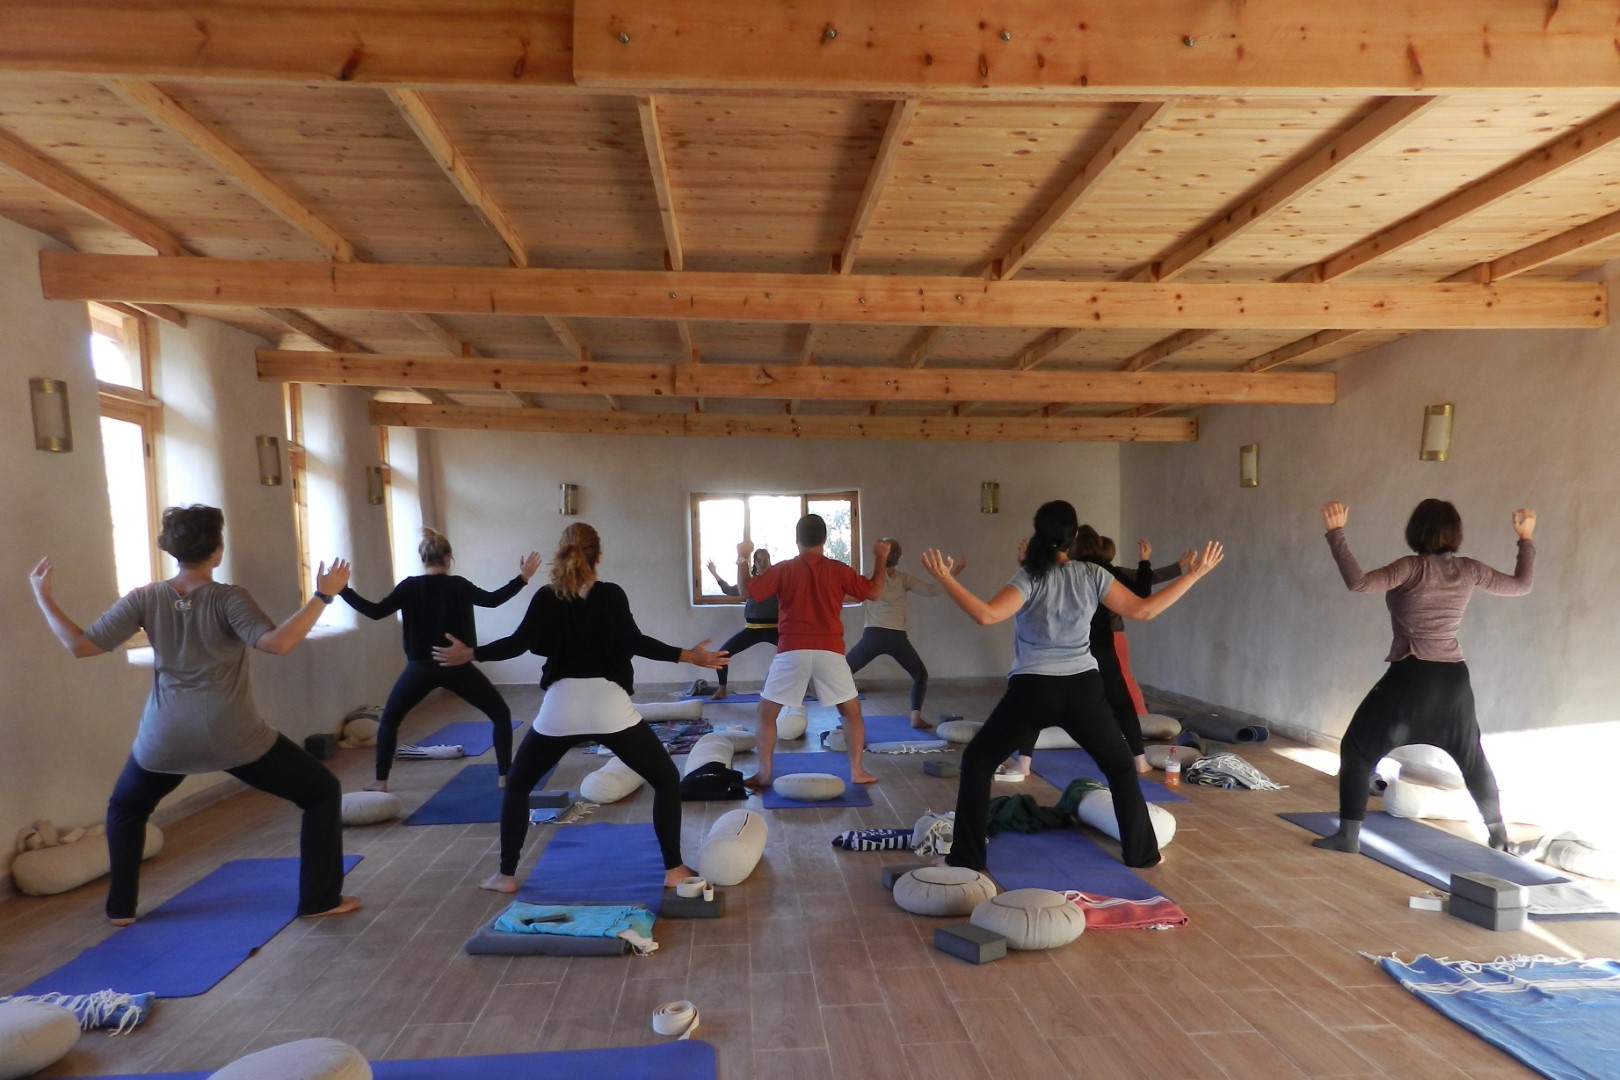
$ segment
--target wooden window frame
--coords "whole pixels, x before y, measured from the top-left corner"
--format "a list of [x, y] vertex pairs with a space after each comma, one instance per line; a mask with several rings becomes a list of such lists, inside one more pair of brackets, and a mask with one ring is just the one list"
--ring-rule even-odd
[[696, 607], [721, 606], [742, 606], [743, 597], [711, 596], [703, 594], [704, 567], [700, 547], [700, 504], [713, 500], [741, 500], [743, 507], [743, 538], [752, 539], [748, 499], [753, 496], [796, 497], [800, 498], [800, 515], [808, 514], [810, 501], [846, 500], [850, 507], [851, 551], [858, 573], [864, 558], [861, 541], [859, 489], [832, 491], [767, 491], [693, 492], [689, 497], [689, 531], [690, 579], [689, 585], [691, 604]]
[[303, 420], [301, 384], [287, 382], [284, 386], [284, 404], [286, 431], [286, 475], [292, 491], [293, 513], [301, 601], [306, 603], [314, 596], [314, 579], [309, 538], [309, 521], [307, 487], [307, 453], [303, 443]]
[[[162, 402], [151, 393], [154, 344], [151, 325], [144, 316], [122, 312], [100, 304], [88, 303], [87, 307], [92, 333], [115, 338], [128, 354], [133, 349], [141, 386], [135, 387], [98, 380], [98, 419], [109, 419], [134, 425], [141, 433], [146, 494], [149, 575], [154, 581], [164, 576], [162, 554], [157, 545], [161, 527], [162, 498], [159, 490], [156, 447], [162, 428]], [[133, 648], [149, 644], [143, 630], [129, 641]]]

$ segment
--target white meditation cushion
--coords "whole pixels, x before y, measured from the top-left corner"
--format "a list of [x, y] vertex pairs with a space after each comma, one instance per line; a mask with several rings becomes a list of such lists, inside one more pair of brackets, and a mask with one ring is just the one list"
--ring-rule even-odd
[[935, 735], [949, 743], [956, 744], [965, 744], [973, 738], [982, 726], [982, 722], [962, 720], [957, 720], [939, 723], [935, 729]]
[[[1076, 816], [1083, 822], [1116, 840], [1120, 840], [1120, 832], [1111, 792], [1105, 789], [1091, 791], [1082, 797]], [[1176, 832], [1177, 824], [1174, 816], [1160, 805], [1149, 803], [1147, 807], [1150, 819], [1158, 844], [1162, 848], [1170, 843]]]
[[1382, 794], [1384, 809], [1393, 816], [1417, 819], [1477, 820], [1480, 816], [1474, 800], [1466, 789], [1436, 787], [1397, 778], [1389, 781], [1388, 786]]
[[688, 753], [683, 775], [689, 775], [704, 764], [719, 763], [727, 768], [731, 767], [735, 751], [733, 742], [727, 737], [711, 732], [700, 737]]
[[[98, 828], [74, 842], [39, 848], [18, 854], [11, 864], [11, 873], [17, 890], [28, 895], [53, 895], [67, 891], [106, 875], [110, 870], [110, 860], [103, 830]], [[147, 823], [142, 859], [151, 858], [163, 849], [163, 834], [156, 826]]]
[[60, 1060], [74, 1048], [80, 1036], [79, 1022], [73, 1013], [65, 1007], [33, 1001], [0, 1001], [0, 1080], [12, 1080], [33, 1075]]
[[341, 732], [341, 743], [347, 747], [375, 746], [379, 725], [378, 720], [370, 717], [357, 717], [346, 721]]
[[1156, 769], [1163, 770], [1168, 759], [1173, 754], [1180, 763], [1183, 772], [1203, 755], [1196, 747], [1186, 746], [1170, 746], [1163, 743], [1145, 746], [1144, 755], [1149, 765]]
[[342, 820], [344, 825], [359, 826], [381, 823], [395, 818], [401, 813], [402, 803], [398, 796], [390, 792], [376, 791], [357, 791], [344, 794], [342, 798]]
[[753, 751], [757, 744], [756, 736], [752, 731], [746, 728], [726, 726], [718, 728], [711, 733], [727, 739], [731, 742], [735, 753], [741, 754]]
[[657, 702], [633, 703], [634, 708], [647, 722], [664, 721], [696, 721], [702, 718], [703, 701], [699, 698], [674, 702]]
[[841, 777], [826, 773], [790, 773], [776, 778], [773, 783], [774, 790], [782, 796], [802, 801], [826, 801], [838, 798], [846, 790], [846, 783]]
[[1620, 879], [1620, 853], [1603, 849], [1589, 841], [1571, 834], [1563, 834], [1547, 842], [1547, 849], [1541, 860], [1549, 865], [1589, 877], [1607, 880]]
[[1035, 745], [1037, 750], [1048, 749], [1077, 748], [1078, 744], [1062, 727], [1049, 727], [1041, 730]]
[[895, 880], [893, 890], [894, 902], [902, 909], [917, 915], [944, 917], [969, 915], [982, 902], [996, 895], [997, 887], [986, 875], [967, 868], [951, 866], [928, 866], [906, 873]]
[[580, 793], [583, 798], [593, 803], [604, 804], [616, 802], [625, 798], [637, 791], [645, 782], [643, 777], [615, 756], [611, 756], [605, 764], [583, 778], [580, 784]]
[[972, 911], [970, 920], [973, 925], [1005, 937], [1009, 948], [1027, 950], [1049, 949], [1070, 943], [1080, 937], [1085, 928], [1085, 916], [1078, 906], [1057, 892], [1045, 889], [1030, 888], [1007, 891], [982, 902]]
[[739, 884], [751, 874], [761, 858], [767, 837], [767, 826], [764, 816], [751, 810], [735, 809], [722, 815], [711, 828], [697, 857], [696, 869], [699, 875], [715, 885], [730, 886]]
[[270, 1048], [244, 1057], [211, 1074], [210, 1080], [371, 1080], [373, 1073], [371, 1067], [359, 1050], [339, 1040], [328, 1038], [310, 1038]]
[[1174, 739], [1181, 734], [1182, 724], [1174, 718], [1157, 713], [1148, 713], [1140, 716], [1139, 720], [1143, 737], [1155, 739]]
[[803, 737], [809, 723], [806, 709], [802, 706], [788, 706], [782, 709], [777, 720], [777, 728], [778, 738], [785, 741], [793, 741]]

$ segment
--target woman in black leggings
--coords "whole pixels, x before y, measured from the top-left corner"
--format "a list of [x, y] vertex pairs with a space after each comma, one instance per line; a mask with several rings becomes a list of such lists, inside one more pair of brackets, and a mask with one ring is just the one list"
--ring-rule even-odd
[[[865, 624], [862, 637], [846, 656], [852, 676], [881, 655], [893, 659], [912, 680], [910, 695], [910, 723], [913, 728], [930, 728], [921, 711], [928, 685], [927, 668], [911, 643], [907, 629], [907, 592], [931, 597], [939, 595], [941, 588], [932, 582], [915, 577], [897, 569], [901, 553], [899, 540], [884, 538], [889, 547], [879, 596], [864, 602]], [[953, 561], [953, 573], [960, 574], [966, 565], [966, 557]]]
[[654, 791], [653, 824], [664, 859], [667, 887], [692, 874], [680, 851], [681, 809], [679, 774], [668, 752], [631, 703], [634, 656], [722, 669], [726, 655], [707, 650], [708, 640], [684, 650], [640, 633], [622, 587], [596, 577], [602, 551], [598, 533], [589, 525], [575, 522], [565, 530], [551, 568], [549, 585], [538, 590], [521, 624], [510, 637], [475, 648], [451, 638], [451, 645], [434, 648], [433, 655], [448, 667], [474, 660], [512, 659], [528, 651], [546, 657], [539, 686], [546, 691], [538, 715], [517, 750], [503, 800], [500, 827], [501, 845], [499, 871], [479, 884], [482, 888], [505, 893], [516, 892], [515, 875], [528, 825], [528, 794], [573, 745], [599, 741], [647, 781]]
[[485, 714], [491, 722], [499, 776], [503, 784], [512, 759], [512, 724], [509, 706], [484, 674], [474, 666], [446, 668], [433, 661], [432, 649], [452, 635], [476, 645], [475, 607], [497, 607], [516, 596], [540, 566], [539, 554], [533, 551], [520, 559], [520, 573], [496, 591], [483, 591], [462, 576], [450, 574], [453, 552], [446, 536], [424, 527], [418, 552], [426, 572], [399, 582], [391, 593], [380, 602], [369, 601], [348, 587], [340, 595], [352, 608], [374, 621], [403, 610], [403, 637], [407, 663], [391, 691], [379, 721], [374, 781], [365, 790], [387, 791], [400, 726], [408, 713], [436, 688], [448, 689]]
[[[724, 643], [720, 652], [732, 658], [758, 644], [778, 645], [778, 599], [775, 595], [762, 600], [755, 600], [750, 596], [744, 600], [743, 611], [745, 626]], [[753, 552], [750, 577], [758, 577], [770, 568], [772, 560], [769, 551], [757, 547]], [[728, 583], [720, 576], [714, 562], [710, 561], [705, 565], [724, 595], [735, 597], [742, 595], [739, 584]], [[720, 667], [717, 673], [718, 688], [710, 700], [723, 700], [727, 697], [728, 667]]]

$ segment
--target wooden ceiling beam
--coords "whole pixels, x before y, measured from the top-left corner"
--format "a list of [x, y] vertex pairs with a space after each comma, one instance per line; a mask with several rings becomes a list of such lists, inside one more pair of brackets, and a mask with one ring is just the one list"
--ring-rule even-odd
[[1186, 329], [1154, 343], [1139, 351], [1121, 365], [1122, 371], [1140, 371], [1149, 370], [1192, 345], [1214, 336], [1218, 332], [1210, 329]]
[[1509, 278], [1620, 236], [1620, 211], [1615, 211], [1489, 261], [1478, 264], [1446, 280], [1476, 280], [1495, 281]]
[[907, 365], [913, 368], [919, 368], [923, 367], [942, 339], [949, 333], [950, 327], [946, 326], [931, 326], [918, 344], [911, 348], [906, 355], [905, 360]]
[[1353, 284], [1099, 283], [977, 280], [933, 277], [530, 269], [96, 255], [42, 251], [39, 260], [46, 298], [382, 311], [726, 321], [1020, 327], [1164, 328], [1191, 325], [1220, 329], [1290, 329], [1328, 325], [1344, 329], [1581, 328], [1606, 325], [1607, 289], [1602, 282], [1532, 282], [1499, 284]]
[[265, 307], [260, 309], [262, 313], [291, 330], [309, 338], [331, 353], [366, 353], [368, 350], [299, 311], [287, 308]]
[[837, 266], [838, 273], [851, 274], [868, 225], [892, 174], [906, 135], [918, 111], [919, 101], [915, 98], [905, 98], [894, 103], [881, 141], [857, 204]]
[[176, 235], [122, 201], [41, 154], [13, 136], [0, 131], [0, 166], [32, 182], [36, 185], [122, 231], [162, 255], [179, 257], [189, 252]]
[[1084, 331], [1078, 328], [1066, 328], [1049, 331], [1018, 356], [1014, 364], [1015, 370], [1031, 370], [1080, 336]]
[[1320, 351], [1355, 335], [1356, 331], [1340, 330], [1324, 330], [1272, 350], [1246, 361], [1237, 370], [1253, 373], [1262, 373]]
[[[636, 102], [643, 141], [665, 238], [665, 265], [667, 270], [680, 271], [684, 269], [684, 246], [682, 242], [673, 191], [672, 179], [658, 118], [657, 102], [652, 96], [638, 97]], [[683, 362], [699, 362], [699, 353], [687, 320], [678, 320], [677, 328], [682, 344]]]
[[326, 354], [265, 349], [258, 352], [258, 370], [261, 380], [379, 387], [428, 385], [447, 390], [502, 390], [556, 395], [609, 394], [625, 397], [684, 397], [870, 401], [1065, 403], [1159, 402], [1181, 404], [1332, 404], [1336, 384], [1331, 374], [1250, 375], [1228, 372], [1211, 373], [1037, 372], [723, 364], [562, 363], [527, 359], [482, 360], [373, 354]]
[[821, 439], [1075, 442], [1092, 441], [1196, 441], [1197, 421], [1182, 418], [1164, 419], [1069, 418], [1065, 419], [861, 416], [748, 415], [705, 413], [641, 413], [413, 405], [373, 401], [370, 406], [371, 423], [377, 426], [584, 434]]

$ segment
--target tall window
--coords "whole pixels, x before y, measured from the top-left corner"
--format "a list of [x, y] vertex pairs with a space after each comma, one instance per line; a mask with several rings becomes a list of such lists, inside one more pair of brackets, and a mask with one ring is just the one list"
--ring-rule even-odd
[[858, 493], [854, 491], [784, 494], [698, 493], [691, 496], [692, 534], [692, 602], [696, 605], [737, 604], [742, 600], [725, 594], [705, 567], [712, 561], [720, 577], [733, 587], [736, 583], [736, 544], [745, 539], [770, 552], [774, 563], [797, 555], [795, 525], [801, 516], [811, 513], [822, 515], [829, 527], [825, 555], [860, 569]]
[[308, 494], [307, 455], [303, 439], [303, 409], [300, 383], [288, 383], [283, 386], [287, 449], [287, 472], [292, 487], [295, 534], [299, 560], [299, 576], [302, 601], [308, 602], [314, 589], [310, 550]]
[[116, 579], [121, 594], [164, 574], [156, 542], [159, 509], [155, 461], [155, 443], [161, 420], [161, 403], [151, 392], [151, 331], [145, 316], [91, 302], [88, 306], [91, 327], [90, 352], [98, 381], [102, 438], [112, 519]]

